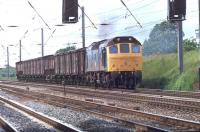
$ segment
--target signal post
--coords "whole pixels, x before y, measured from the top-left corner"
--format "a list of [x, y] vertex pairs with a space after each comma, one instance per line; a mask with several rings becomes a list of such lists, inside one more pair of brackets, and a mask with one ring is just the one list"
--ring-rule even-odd
[[182, 25], [182, 21], [185, 20], [186, 12], [186, 0], [168, 0], [168, 20], [173, 23], [177, 23], [178, 29], [178, 49], [177, 47], [178, 51], [178, 61], [180, 74], [182, 73], [184, 69], [183, 64], [183, 36]]

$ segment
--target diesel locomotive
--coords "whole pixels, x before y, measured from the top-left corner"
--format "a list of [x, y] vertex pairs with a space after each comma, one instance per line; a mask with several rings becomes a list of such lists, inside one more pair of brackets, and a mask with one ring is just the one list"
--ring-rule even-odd
[[18, 62], [16, 64], [16, 73], [18, 80], [34, 81], [36, 82], [38, 81], [43, 82], [45, 81], [59, 83], [64, 82], [64, 84], [94, 85], [104, 87], [122, 87], [134, 89], [138, 85], [142, 82], [142, 51], [141, 44], [138, 40], [131, 36], [122, 36], [120, 37], [115, 37], [111, 39], [107, 39], [96, 42], [93, 42], [90, 46], [62, 54], [50, 55], [29, 60]]

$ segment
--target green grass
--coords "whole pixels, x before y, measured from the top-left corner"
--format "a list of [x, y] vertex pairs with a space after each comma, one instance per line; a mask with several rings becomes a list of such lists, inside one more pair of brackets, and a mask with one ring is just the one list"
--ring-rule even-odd
[[197, 86], [195, 84], [198, 80], [198, 68], [200, 65], [200, 55], [198, 50], [194, 50], [196, 51], [184, 52], [184, 71], [181, 75], [179, 74], [178, 63], [177, 53], [171, 54], [167, 54], [157, 55], [147, 56], [143, 57], [143, 82], [142, 86], [148, 88], [156, 88], [172, 90], [179, 90], [190, 91], [196, 89]]

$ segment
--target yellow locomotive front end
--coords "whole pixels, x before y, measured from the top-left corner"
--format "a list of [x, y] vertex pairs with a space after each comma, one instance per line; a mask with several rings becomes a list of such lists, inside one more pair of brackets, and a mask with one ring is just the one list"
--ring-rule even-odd
[[[108, 72], [121, 72], [125, 71], [129, 72], [136, 71], [142, 71], [142, 51], [141, 44], [136, 41], [132, 41], [130, 40], [134, 38], [129, 37], [131, 38], [127, 38], [127, 42], [126, 40], [120, 42], [120, 38], [115, 38], [117, 39], [114, 44], [107, 47], [107, 60], [108, 58], [107, 64], [108, 62], [107, 68]], [[119, 42], [116, 41], [118, 40]]]
[[109, 74], [109, 79], [112, 81], [109, 81], [117, 87], [120, 85], [125, 86], [128, 88], [132, 88], [133, 89], [139, 85], [141, 85], [140, 84], [142, 80], [142, 46], [139, 41], [137, 41], [134, 37], [124, 36], [122, 37], [118, 37], [114, 38], [107, 46], [106, 49], [107, 57], [106, 55], [107, 61], [107, 71]]

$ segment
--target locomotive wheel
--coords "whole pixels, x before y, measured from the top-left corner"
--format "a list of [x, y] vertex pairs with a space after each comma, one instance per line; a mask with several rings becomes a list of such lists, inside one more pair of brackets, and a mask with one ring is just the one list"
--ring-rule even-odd
[[135, 78], [136, 77], [130, 79], [130, 88], [134, 90], [136, 85], [136, 81]]
[[109, 90], [110, 86], [110, 81], [109, 81], [107, 82], [106, 83], [106, 88], [108, 88]]
[[126, 79], [125, 82], [126, 89], [129, 89], [130, 83], [128, 79]]
[[119, 85], [119, 81], [117, 77], [115, 80], [115, 86], [117, 89]]

